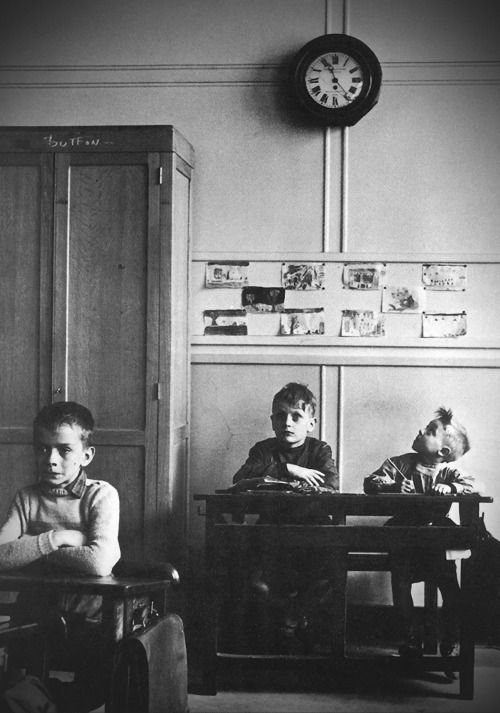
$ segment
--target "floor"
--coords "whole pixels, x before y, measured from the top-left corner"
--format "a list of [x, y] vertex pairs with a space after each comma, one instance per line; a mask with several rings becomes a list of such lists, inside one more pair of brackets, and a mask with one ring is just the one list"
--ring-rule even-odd
[[233, 675], [225, 680], [223, 674], [219, 683], [219, 690], [216, 696], [207, 696], [189, 693], [189, 713], [491, 713], [498, 711], [500, 699], [500, 652], [498, 648], [477, 646], [476, 650], [475, 693], [473, 701], [460, 699], [458, 681], [450, 681], [441, 673], [430, 673], [413, 676], [393, 675], [385, 676], [378, 671], [369, 671], [348, 681], [326, 682], [316, 688], [299, 683], [299, 677], [270, 685], [268, 672], [257, 672], [253, 677], [246, 673], [233, 671]]

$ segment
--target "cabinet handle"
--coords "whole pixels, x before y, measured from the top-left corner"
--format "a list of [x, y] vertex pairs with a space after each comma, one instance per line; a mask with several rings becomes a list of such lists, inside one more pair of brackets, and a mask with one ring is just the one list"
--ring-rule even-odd
[[54, 393], [55, 395], [59, 395], [63, 393], [63, 388], [59, 386], [60, 387], [55, 388]]

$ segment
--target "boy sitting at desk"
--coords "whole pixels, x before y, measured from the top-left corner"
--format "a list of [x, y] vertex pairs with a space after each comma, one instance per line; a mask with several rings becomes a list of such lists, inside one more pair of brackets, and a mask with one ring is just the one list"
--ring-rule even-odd
[[[339, 488], [339, 478], [330, 445], [309, 435], [314, 430], [316, 423], [316, 397], [305, 384], [291, 382], [275, 394], [272, 403], [271, 425], [276, 436], [256, 443], [250, 450], [246, 461], [233, 477], [234, 490], [250, 489], [263, 487], [271, 489], [292, 489], [297, 492], [336, 492]], [[286, 592], [289, 604], [298, 602], [298, 609], [311, 609], [311, 583], [308, 576], [312, 564], [307, 553], [302, 558], [297, 557], [279, 568], [277, 588]], [[297, 502], [297, 507], [293, 512], [289, 503], [287, 513], [281, 513], [280, 521], [290, 524], [304, 524], [308, 522], [317, 522], [322, 516], [321, 510], [313, 502], [306, 508]], [[272, 589], [266, 581], [272, 576], [264, 573], [265, 564], [257, 557], [250, 574], [252, 590], [262, 599], [273, 599]], [[286, 616], [283, 631], [286, 635], [296, 634], [297, 616]], [[265, 522], [261, 516], [259, 523]]]
[[[379, 469], [364, 479], [364, 491], [368, 494], [383, 492], [388, 493], [414, 493], [434, 495], [465, 494], [476, 492], [475, 480], [459, 469], [454, 461], [467, 453], [470, 447], [466, 429], [453, 418], [452, 410], [440, 408], [431, 422], [415, 438], [412, 445], [414, 452], [386, 459]], [[458, 652], [458, 620], [460, 597], [455, 560], [470, 556], [470, 551], [434, 551], [416, 548], [406, 548], [391, 553], [391, 572], [393, 600], [401, 616], [405, 641], [399, 648], [400, 656], [413, 657], [422, 655], [422, 643], [415, 624], [411, 591], [412, 583], [425, 580], [433, 581], [442, 592], [443, 634], [440, 646], [440, 655], [447, 657]], [[440, 503], [434, 498], [428, 506], [415, 508], [412, 513], [393, 517], [385, 524], [392, 525], [423, 525], [448, 526], [456, 524], [446, 516], [450, 507], [448, 503]]]
[[[116, 489], [108, 482], [88, 478], [84, 469], [93, 460], [95, 449], [91, 443], [94, 421], [88, 408], [74, 402], [58, 402], [42, 409], [36, 417], [33, 426], [34, 445], [38, 479], [35, 483], [19, 490], [12, 501], [5, 521], [0, 530], [0, 571], [22, 567], [37, 574], [61, 573], [104, 576], [109, 575], [120, 556], [118, 538], [119, 516], [119, 498]], [[16, 605], [15, 622], [46, 620], [49, 614], [56, 616], [64, 627], [70, 644], [73, 636], [77, 647], [97, 646], [97, 650], [78, 651], [82, 669], [75, 671], [75, 705], [71, 711], [90, 710], [96, 703], [89, 700], [103, 683], [103, 662], [99, 660], [100, 635], [99, 630], [102, 600], [100, 596], [61, 593], [55, 601], [49, 601], [40, 590], [18, 594]], [[63, 711], [69, 713], [74, 704], [65, 701]]]

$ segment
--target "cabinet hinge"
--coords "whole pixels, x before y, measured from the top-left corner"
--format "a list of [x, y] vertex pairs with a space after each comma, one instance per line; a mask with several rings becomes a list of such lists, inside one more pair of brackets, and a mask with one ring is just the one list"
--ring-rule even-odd
[[162, 397], [161, 382], [157, 382], [156, 385], [156, 399], [157, 401], [161, 400]]
[[163, 182], [163, 167], [160, 166], [158, 170], [158, 183], [160, 186]]

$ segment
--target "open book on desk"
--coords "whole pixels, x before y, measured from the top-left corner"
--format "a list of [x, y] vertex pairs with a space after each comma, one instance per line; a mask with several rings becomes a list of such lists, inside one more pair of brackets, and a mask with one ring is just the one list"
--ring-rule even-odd
[[332, 488], [321, 486], [315, 486], [298, 479], [288, 480], [283, 480], [267, 476], [261, 476], [253, 478], [243, 479], [223, 492], [234, 493], [238, 493], [252, 491], [270, 491], [275, 492], [277, 491], [295, 493], [330, 493], [335, 492]]

